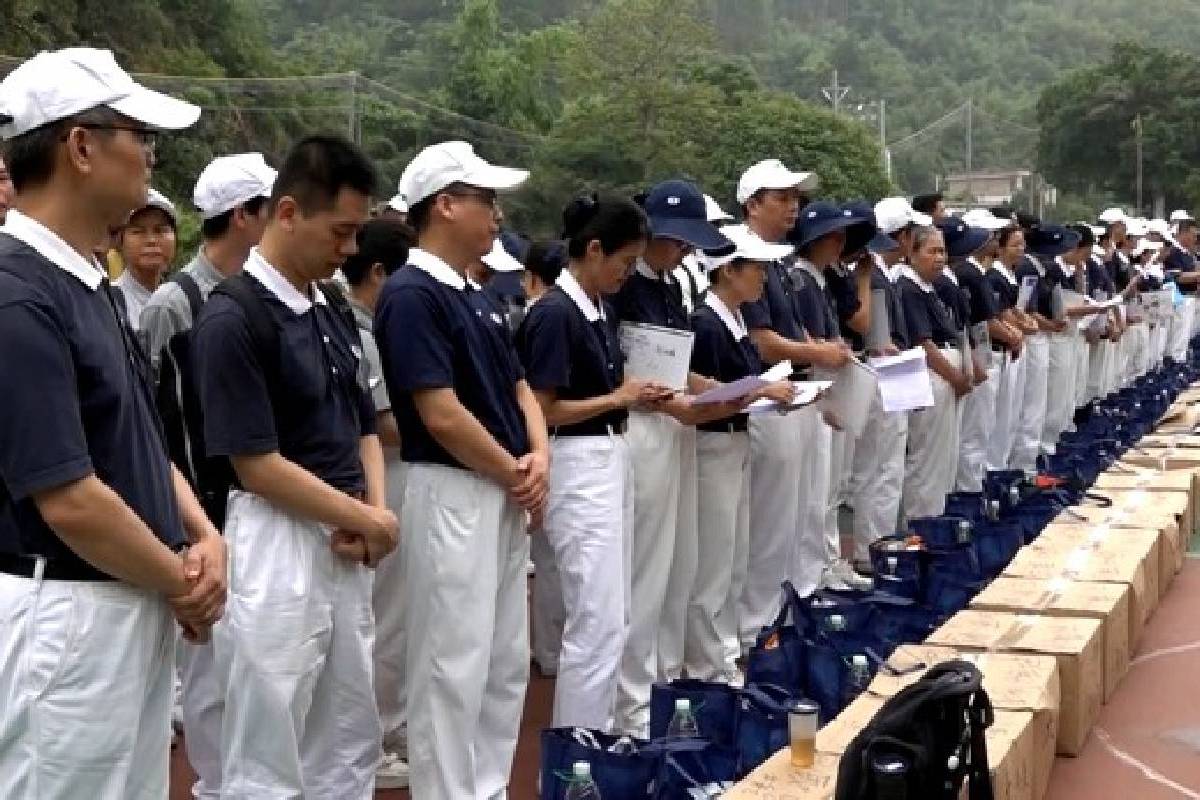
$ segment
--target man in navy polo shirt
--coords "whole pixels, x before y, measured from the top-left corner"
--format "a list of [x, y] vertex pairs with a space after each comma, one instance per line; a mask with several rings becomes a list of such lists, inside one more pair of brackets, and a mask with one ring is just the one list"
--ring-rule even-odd
[[52, 800], [89, 796], [106, 800], [146, 800], [166, 797], [175, 615], [189, 638], [204, 641], [225, 603], [225, 550], [185, 480], [170, 466], [156, 419], [145, 357], [118, 316], [114, 292], [92, 255], [95, 244], [145, 202], [157, 131], [186, 128], [196, 121], [200, 109], [136, 85], [107, 51], [80, 48], [39, 54], [17, 68], [0, 85], [0, 137], [18, 197], [0, 234], [0, 381], [6, 399], [0, 419], [0, 641], [0, 798]]
[[[356, 328], [319, 286], [356, 250], [356, 233], [366, 221], [375, 172], [355, 146], [335, 137], [314, 136], [297, 142], [285, 159], [273, 187], [267, 227], [240, 274], [226, 280], [240, 284], [240, 298], [219, 285], [202, 308], [193, 330], [192, 357], [204, 419], [206, 455], [229, 458], [240, 488], [230, 493], [224, 533], [231, 552], [229, 618], [215, 633], [217, 673], [228, 676], [221, 736], [222, 797], [231, 800], [271, 797], [371, 798], [383, 739], [372, 686], [371, 569], [396, 546], [397, 520], [386, 506], [383, 459], [369, 387], [360, 379], [362, 350]], [[249, 315], [262, 316], [275, 334], [268, 339]]]
[[506, 797], [529, 670], [526, 594], [527, 523], [540, 524], [548, 493], [548, 440], [545, 419], [525, 379], [500, 312], [464, 278], [469, 267], [490, 251], [500, 228], [496, 192], [514, 188], [528, 177], [527, 171], [489, 165], [464, 141], [427, 146], [405, 169], [398, 187], [410, 204], [409, 221], [420, 237], [407, 265], [388, 278], [376, 310], [376, 333], [386, 380], [400, 428], [402, 456], [408, 467], [403, 525], [414, 534], [404, 544], [409, 730], [410, 784], [413, 796], [425, 800], [481, 800]]

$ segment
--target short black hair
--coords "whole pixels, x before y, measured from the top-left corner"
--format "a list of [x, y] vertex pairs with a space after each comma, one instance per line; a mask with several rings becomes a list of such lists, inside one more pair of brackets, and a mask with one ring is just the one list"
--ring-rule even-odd
[[1014, 225], [1003, 229], [999, 231], [997, 239], [1000, 247], [1004, 247], [1008, 245], [1010, 239], [1018, 233], [1022, 233], [1024, 232], [1022, 228]]
[[[236, 207], [216, 216], [203, 220], [201, 224], [201, 235], [204, 240], [214, 240], [222, 237], [229, 231]], [[241, 204], [247, 215], [257, 215], [265, 204], [269, 202], [269, 198], [262, 196], [252, 198]]]
[[1181, 233], [1198, 227], [1197, 221], [1192, 219], [1186, 219], [1178, 221], [1178, 232]]
[[356, 236], [357, 252], [345, 261], [341, 269], [344, 276], [353, 287], [363, 283], [373, 264], [382, 264], [386, 275], [390, 275], [406, 263], [411, 245], [409, 231], [403, 224], [396, 220], [385, 218], [376, 218], [367, 222], [358, 232]]
[[[71, 128], [86, 124], [91, 125], [117, 124], [126, 118], [108, 106], [100, 106], [63, 119], [49, 123], [17, 136], [0, 144], [0, 152], [7, 166], [10, 178], [17, 192], [42, 186], [50, 181], [54, 168], [55, 152]], [[98, 130], [100, 135], [113, 135], [111, 131]]]
[[919, 212], [927, 214], [932, 214], [938, 204], [944, 201], [943, 193], [938, 192], [933, 193], [923, 194], [914, 197], [911, 204], [913, 209]]
[[567, 250], [563, 241], [554, 240], [552, 241], [535, 241], [531, 243], [525, 255], [523, 263], [526, 269], [548, 286], [554, 285], [566, 264], [567, 258]]
[[306, 216], [330, 209], [341, 189], [347, 188], [370, 197], [378, 183], [378, 176], [371, 162], [357, 146], [344, 138], [330, 135], [314, 135], [303, 138], [291, 148], [279, 169], [271, 198], [271, 208], [275, 208], [281, 198], [292, 197]]
[[1078, 223], [1067, 226], [1069, 230], [1077, 234], [1080, 238], [1080, 242], [1076, 246], [1077, 249], [1081, 247], [1091, 247], [1095, 245], [1096, 241], [1096, 237], [1090, 226], [1082, 223]]
[[563, 237], [567, 242], [568, 255], [573, 259], [583, 256], [590, 242], [598, 239], [605, 254], [612, 254], [632, 242], [648, 240], [649, 236], [649, 224], [644, 210], [631, 199], [613, 196], [603, 197], [594, 194], [579, 197], [569, 203], [563, 213]]

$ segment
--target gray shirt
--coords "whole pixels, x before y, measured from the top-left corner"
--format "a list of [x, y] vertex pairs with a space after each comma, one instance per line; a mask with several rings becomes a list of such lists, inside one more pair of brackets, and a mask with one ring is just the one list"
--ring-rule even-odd
[[[140, 327], [154, 371], [158, 372], [163, 351], [172, 337], [191, 328], [193, 323], [190, 305], [182, 288], [172, 280], [161, 284], [146, 303], [141, 312]], [[181, 270], [195, 280], [202, 298], [206, 299], [211, 292], [224, 277], [208, 259], [201, 248], [191, 262]]]
[[127, 268], [112, 285], [119, 289], [122, 293], [130, 325], [135, 332], [141, 330], [141, 316], [145, 307], [151, 296], [151, 292], [139, 282]]
[[361, 338], [363, 351], [363, 361], [368, 370], [367, 380], [377, 412], [390, 411], [392, 406], [383, 377], [380, 353], [373, 332], [373, 317], [370, 311], [356, 302], [351, 301], [352, 307]]

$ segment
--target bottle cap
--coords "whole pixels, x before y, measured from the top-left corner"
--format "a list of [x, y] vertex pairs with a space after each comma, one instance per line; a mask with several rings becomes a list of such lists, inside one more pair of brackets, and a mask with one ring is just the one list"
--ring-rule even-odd
[[573, 774], [575, 778], [591, 777], [591, 772], [590, 763], [586, 761], [578, 761], [573, 764]]
[[680, 697], [675, 699], [675, 711], [690, 711], [690, 699], [685, 697]]
[[851, 659], [851, 663], [855, 666], [860, 666], [864, 667], [869, 666], [868, 658], [862, 654], [854, 654]]

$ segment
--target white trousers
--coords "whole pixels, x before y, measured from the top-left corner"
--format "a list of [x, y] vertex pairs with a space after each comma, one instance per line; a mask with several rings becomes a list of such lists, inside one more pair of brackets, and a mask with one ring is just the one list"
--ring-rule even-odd
[[1179, 362], [1186, 360], [1188, 346], [1191, 336], [1194, 311], [1196, 300], [1190, 297], [1185, 297], [1182, 304], [1174, 309], [1167, 349], [1168, 356]]
[[750, 539], [746, 582], [738, 606], [738, 617], [743, 651], [751, 647], [760, 629], [774, 619], [780, 609], [780, 584], [787, 578], [800, 518], [800, 492], [802, 479], [808, 481], [808, 475], [802, 477], [800, 467], [802, 448], [811, 444], [801, 439], [811, 426], [811, 410], [802, 410], [786, 416], [763, 415], [750, 417], [751, 464]]
[[834, 464], [834, 431], [823, 419], [819, 411], [813, 406], [793, 413], [800, 427], [798, 450], [792, 457], [799, 459], [799, 516], [788, 576], [800, 596], [807, 596], [820, 587], [824, 570], [836, 559], [840, 549], [835, 513], [831, 515], [830, 510], [835, 469], [840, 475], [840, 463]]
[[[375, 571], [372, 595], [372, 604], [375, 622], [374, 662], [375, 694], [384, 740], [391, 748], [406, 728], [405, 660], [406, 656], [403, 585], [404, 568], [402, 550], [398, 548], [380, 563]], [[405, 490], [405, 463], [396, 458], [386, 464], [386, 496], [388, 506], [399, 519], [402, 515]]]
[[1000, 373], [995, 402], [995, 426], [987, 448], [988, 470], [1003, 470], [1008, 468], [1014, 448], [1019, 419], [1022, 413], [1021, 404], [1024, 398], [1027, 359], [1023, 350], [1021, 356], [1015, 359], [1007, 352], [999, 354]]
[[1149, 323], [1143, 322], [1130, 326], [1123, 339], [1127, 345], [1126, 370], [1123, 383], [1128, 384], [1145, 373], [1149, 369], [1150, 359], [1150, 345], [1151, 337]]
[[243, 491], [230, 495], [225, 533], [229, 556], [229, 593], [224, 622], [214, 630], [218, 673], [229, 675], [222, 726], [222, 796], [225, 800], [339, 798], [367, 800], [373, 795], [375, 771], [381, 756], [381, 731], [373, 690], [372, 655], [374, 622], [370, 602], [372, 574], [366, 567], [346, 561], [331, 552], [329, 526], [294, 517], [263, 498]]
[[422, 800], [497, 800], [506, 796], [528, 679], [529, 662], [527, 603], [527, 516], [496, 483], [471, 471], [426, 463], [409, 463], [403, 518], [404, 597], [407, 655], [410, 794]]
[[831, 428], [830, 435], [830, 483], [826, 509], [825, 528], [826, 533], [827, 555], [830, 563], [841, 556], [840, 528], [839, 521], [841, 506], [850, 502], [850, 482], [856, 441], [844, 432]]
[[[935, 373], [930, 371], [934, 400], [934, 406], [910, 412], [903, 503], [905, 519], [938, 516], [944, 513], [946, 496], [952, 490], [957, 470], [959, 425], [958, 400], [951, 385]], [[961, 353], [956, 349], [942, 349], [942, 354], [956, 369], [961, 363]]]
[[1070, 423], [1074, 406], [1076, 373], [1075, 344], [1075, 333], [1068, 331], [1051, 334], [1049, 338], [1049, 354], [1047, 374], [1047, 408], [1041, 436], [1041, 452], [1052, 453], [1060, 436]]
[[675, 544], [660, 628], [658, 649], [659, 661], [658, 676], [660, 680], [672, 681], [683, 676], [685, 636], [689, 598], [698, 565], [698, 538], [699, 534], [698, 503], [697, 430], [691, 426], [682, 428], [680, 460], [680, 500], [675, 537]]
[[186, 734], [184, 740], [188, 760], [198, 777], [191, 791], [195, 800], [217, 800], [221, 795], [222, 776], [221, 753], [222, 722], [228, 680], [218, 668], [214, 643], [193, 644], [180, 638], [175, 649], [181, 682], [181, 700], [183, 728]]
[[674, 552], [680, 504], [682, 425], [666, 414], [632, 412], [626, 437], [633, 476], [632, 490], [633, 514], [629, 625], [619, 673], [614, 722], [617, 730], [642, 738], [649, 738], [649, 708], [651, 687], [658, 676], [658, 642]]
[[552, 546], [544, 529], [537, 529], [530, 532], [530, 557], [534, 566], [534, 579], [531, 594], [531, 647], [532, 655], [543, 675], [556, 676], [566, 614], [562, 596], [561, 582]]
[[167, 797], [175, 634], [171, 610], [160, 596], [117, 582], [47, 581], [0, 574], [0, 743], [0, 797], [10, 800], [162, 800]]
[[1167, 349], [1167, 343], [1170, 332], [1170, 322], [1160, 322], [1154, 328], [1151, 333], [1150, 359], [1147, 368], [1149, 370], [1157, 369], [1161, 364]]
[[750, 438], [743, 432], [723, 433], [699, 431], [697, 435], [697, 462], [699, 507], [698, 566], [690, 593], [686, 635], [685, 666], [689, 677], [712, 681], [732, 681], [737, 675], [736, 659], [742, 654], [737, 615], [738, 601], [745, 583], [749, 542]]
[[1002, 378], [1001, 362], [1005, 355], [992, 352], [991, 364], [987, 367], [987, 380], [976, 387], [961, 400], [961, 420], [959, 454], [955, 487], [957, 491], [972, 492], [982, 492], [983, 478], [988, 466], [988, 447], [996, 432], [996, 406]]
[[1111, 365], [1114, 355], [1114, 344], [1107, 340], [1101, 340], [1093, 344], [1088, 344], [1088, 363], [1086, 397], [1086, 401], [1090, 402], [1103, 397], [1107, 394], [1106, 387], [1109, 376], [1112, 370]]
[[881, 395], [877, 392], [873, 399], [867, 422], [854, 448], [851, 487], [853, 517], [854, 559], [866, 561], [869, 557], [869, 545], [881, 537], [895, 533], [897, 529], [904, 479], [905, 456], [908, 431], [908, 414], [904, 412], [888, 413], [883, 411]]
[[1087, 391], [1089, 372], [1089, 346], [1082, 334], [1076, 333], [1073, 337], [1075, 373], [1074, 379], [1075, 391], [1074, 400], [1068, 422], [1068, 430], [1075, 430], [1074, 419], [1074, 410], [1086, 405], [1088, 401]]
[[1010, 468], [1022, 470], [1030, 474], [1036, 471], [1041, 445], [1041, 438], [1047, 412], [1049, 371], [1050, 337], [1042, 332], [1025, 339], [1025, 352], [1023, 358], [1026, 362], [1024, 389], [1019, 406], [1013, 450], [1010, 460]]
[[558, 437], [552, 441], [553, 464], [546, 529], [558, 565], [566, 613], [566, 619], [556, 681], [553, 726], [574, 726], [605, 730], [612, 726], [620, 663], [628, 626], [630, 557], [629, 530], [632, 525], [631, 474], [628, 446], [623, 435]]

